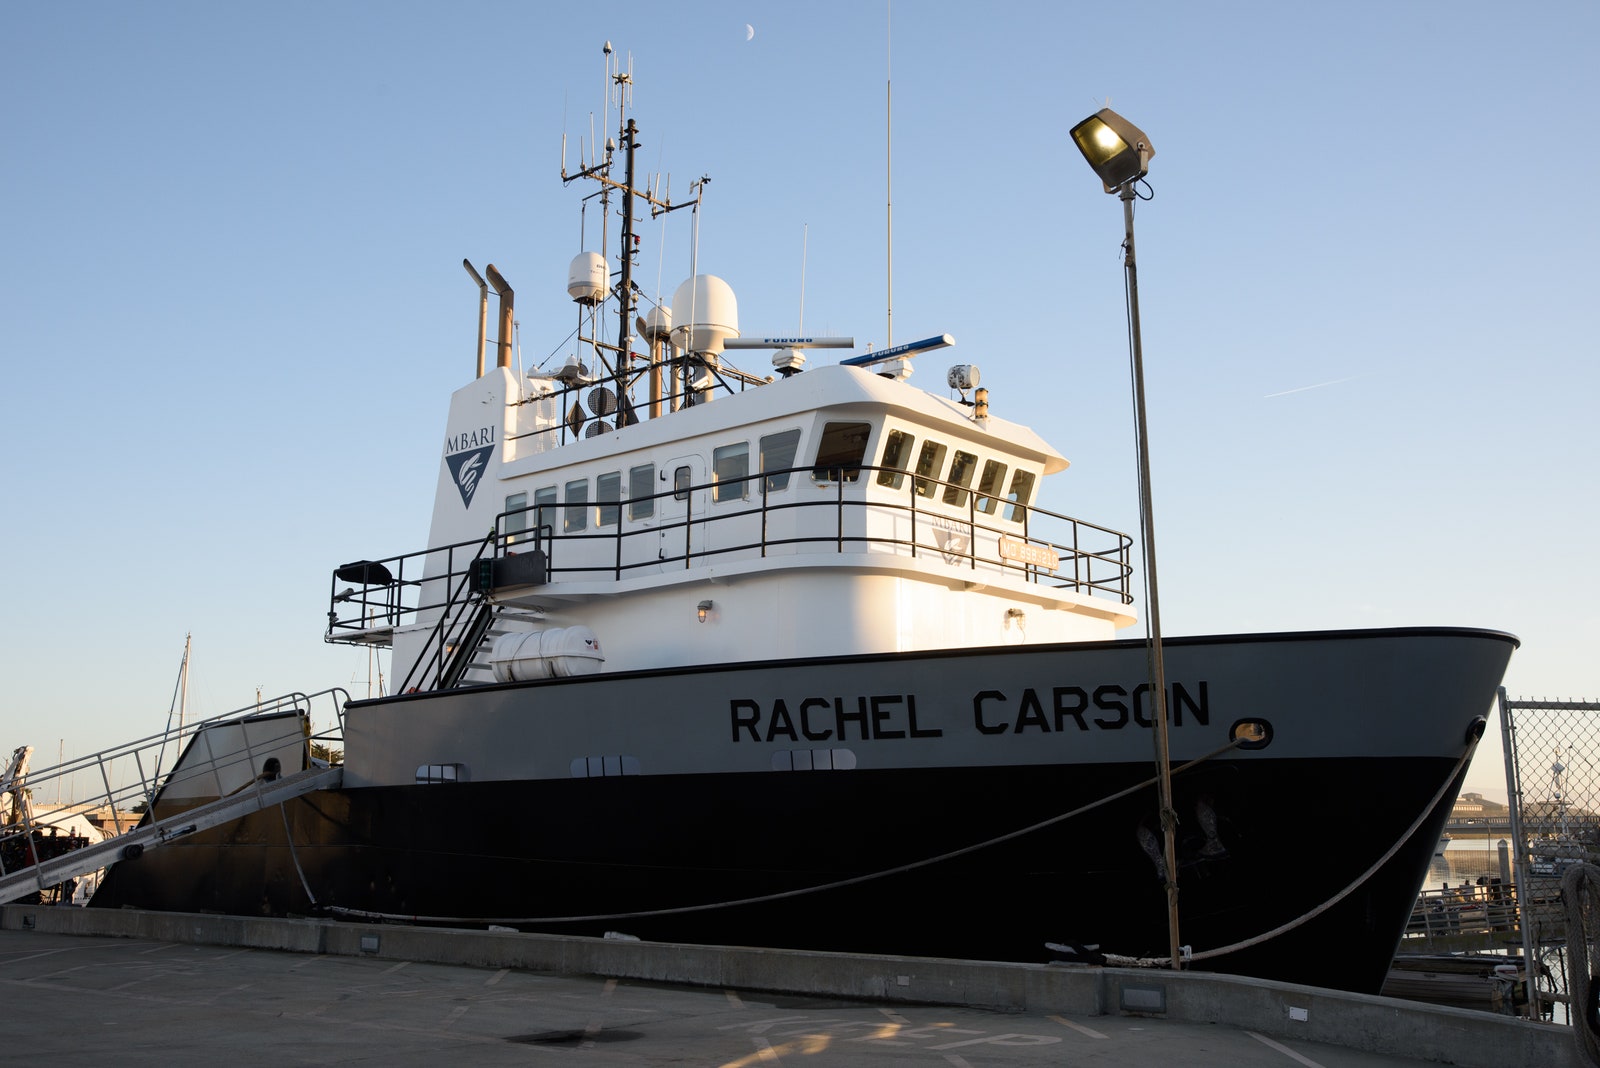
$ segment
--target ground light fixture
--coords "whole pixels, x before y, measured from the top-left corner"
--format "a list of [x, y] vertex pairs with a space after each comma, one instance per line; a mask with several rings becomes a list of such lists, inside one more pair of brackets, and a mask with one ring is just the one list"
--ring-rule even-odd
[[1169, 921], [1169, 948], [1173, 970], [1182, 968], [1183, 951], [1180, 946], [1175, 831], [1177, 819], [1172, 800], [1164, 658], [1162, 650], [1145, 397], [1133, 220], [1137, 185], [1145, 176], [1154, 151], [1147, 134], [1107, 107], [1074, 126], [1069, 134], [1108, 192], [1119, 196], [1123, 203], [1125, 224], [1124, 259], [1138, 458], [1142, 541], [1146, 595], [1147, 644], [1151, 690], [1156, 704], [1153, 731], [1158, 779], [1159, 816], [1162, 834]]

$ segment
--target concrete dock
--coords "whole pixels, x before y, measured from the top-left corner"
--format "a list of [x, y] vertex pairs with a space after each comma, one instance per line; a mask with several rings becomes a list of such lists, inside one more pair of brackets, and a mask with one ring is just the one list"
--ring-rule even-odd
[[0, 986], [12, 1025], [5, 1047], [6, 1063], [287, 1065], [332, 1063], [402, 1068], [467, 1060], [476, 1065], [522, 1064], [571, 1055], [601, 1064], [963, 1066], [1183, 1064], [1347, 1068], [1428, 1064], [1577, 1068], [1581, 1064], [1569, 1029], [1476, 1012], [1208, 974], [843, 955], [327, 922], [12, 905], [0, 908]]

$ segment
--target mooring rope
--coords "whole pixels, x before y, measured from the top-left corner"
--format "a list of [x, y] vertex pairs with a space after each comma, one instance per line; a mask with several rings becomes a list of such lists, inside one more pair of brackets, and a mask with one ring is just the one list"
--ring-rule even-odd
[[286, 806], [287, 802], [280, 802], [278, 806], [282, 817], [290, 856], [308, 899], [313, 910], [317, 907], [317, 901], [298, 858], [292, 831], [288, 820]]
[[[1600, 975], [1596, 974], [1596, 941], [1600, 934], [1600, 868], [1584, 862], [1569, 868], [1562, 877], [1562, 895], [1566, 924], [1566, 957], [1569, 1000], [1568, 1010], [1578, 1050], [1589, 1065], [1600, 1066], [1600, 999]], [[1534, 962], [1525, 962], [1529, 984], [1535, 982]]]
[[[1303, 925], [1339, 903], [1365, 883], [1394, 857], [1416, 833], [1434, 810], [1474, 754], [1477, 743], [1473, 742], [1446, 777], [1431, 801], [1424, 807], [1413, 822], [1388, 851], [1345, 888], [1310, 911], [1280, 926], [1239, 942], [1209, 950], [1184, 954], [1184, 961], [1201, 961], [1225, 956], [1268, 941]], [[1101, 954], [1109, 965], [1127, 967], [1170, 967], [1171, 959], [1164, 957], [1127, 957], [1110, 954]]]
[[[931, 857], [872, 873], [798, 889], [723, 901], [659, 909], [586, 915], [496, 918], [449, 916], [422, 916], [362, 910], [331, 905], [324, 906], [325, 911], [355, 918], [433, 923], [467, 923], [511, 926], [637, 919], [706, 911], [791, 899], [869, 882], [937, 864], [992, 847], [1078, 816], [1155, 785], [1158, 777], [1151, 777], [1085, 805], [997, 837]], [[1236, 748], [1241, 743], [1237, 739], [1204, 755], [1172, 769], [1171, 774], [1177, 775]]]

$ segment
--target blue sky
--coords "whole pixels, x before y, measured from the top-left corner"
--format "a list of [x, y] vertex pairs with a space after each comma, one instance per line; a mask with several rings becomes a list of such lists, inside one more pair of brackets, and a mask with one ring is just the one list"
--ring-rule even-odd
[[[757, 3], [280, 3], [8, 3], [0, 7], [0, 341], [7, 609], [0, 624], [0, 745], [77, 752], [161, 729], [187, 631], [196, 642], [191, 707], [218, 714], [264, 694], [366, 685], [365, 655], [320, 641], [331, 566], [423, 547], [447, 396], [473, 373], [477, 295], [459, 260], [496, 264], [516, 288], [525, 364], [560, 355], [574, 321], [564, 271], [579, 248], [578, 191], [558, 181], [562, 131], [575, 145], [602, 104], [602, 42], [632, 54], [644, 168], [670, 173], [674, 197], [711, 175], [700, 231], [700, 266], [732, 283], [747, 334], [798, 328], [803, 245], [805, 328], [885, 342], [885, 96], [893, 78], [894, 340], [951, 332], [959, 346], [913, 380], [939, 390], [947, 362], [979, 363], [996, 413], [1033, 425], [1074, 461], [1043, 503], [1122, 530], [1138, 528], [1120, 265], [1121, 214], [1070, 146], [1067, 129], [1106, 102], [1147, 131], [1158, 150], [1137, 227], [1163, 618], [1167, 634], [1433, 624], [1507, 629], [1524, 639], [1506, 682], [1512, 695], [1600, 699], [1594, 320], [1600, 8], [1592, 3], [1268, 3], [896, 3]], [[647, 229], [640, 285], [667, 294], [690, 272], [685, 228]], [[1504, 794], [1497, 746], [1478, 759], [1468, 787]]]

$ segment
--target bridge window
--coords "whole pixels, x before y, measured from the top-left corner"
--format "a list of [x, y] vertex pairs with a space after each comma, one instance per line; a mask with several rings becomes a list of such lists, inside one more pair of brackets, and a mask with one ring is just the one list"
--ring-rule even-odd
[[655, 468], [653, 463], [631, 468], [629, 472], [628, 497], [628, 519], [639, 520], [651, 518], [655, 511], [654, 487], [655, 479]]
[[748, 441], [736, 444], [717, 447], [713, 451], [713, 501], [721, 501], [742, 499], [748, 496], [749, 454]]
[[1007, 497], [1008, 504], [1004, 518], [1013, 522], [1021, 522], [1026, 514], [1026, 507], [1030, 501], [1035, 479], [1033, 472], [1018, 470], [1013, 475], [1010, 491]]
[[914, 486], [916, 495], [923, 497], [932, 497], [935, 492], [935, 482], [942, 471], [947, 447], [941, 443], [925, 440], [918, 456]]
[[597, 512], [597, 523], [598, 527], [617, 526], [620, 521], [621, 479], [621, 472], [610, 472], [598, 476], [596, 482]]
[[764, 436], [759, 439], [759, 456], [760, 470], [764, 476], [765, 489], [768, 493], [786, 489], [789, 483], [791, 470], [794, 466], [800, 433], [800, 429], [791, 429], [776, 434]]
[[999, 499], [1008, 465], [989, 459], [985, 464], [979, 482], [976, 510], [988, 514], [994, 514], [999, 506]]
[[970, 484], [977, 466], [977, 458], [971, 454], [958, 450], [953, 453], [950, 471], [946, 481], [951, 484], [944, 489], [943, 502], [948, 505], [965, 506], [968, 496], [966, 489]]
[[571, 481], [566, 484], [565, 505], [563, 516], [563, 533], [581, 532], [587, 528], [588, 499], [588, 483], [586, 479]]
[[557, 517], [557, 509], [558, 491], [555, 485], [534, 490], [534, 516], [533, 525], [537, 531], [547, 527], [553, 528]]
[[523, 492], [505, 496], [505, 543], [509, 545], [521, 540], [518, 535], [527, 530], [528, 518], [526, 510], [527, 504], [527, 494]]
[[877, 478], [877, 484], [897, 489], [903, 485], [904, 477], [902, 473], [909, 464], [913, 446], [915, 440], [913, 436], [900, 430], [891, 430], [886, 434], [883, 456], [880, 466], [886, 470], [880, 470]]
[[830, 422], [825, 425], [820, 438], [812, 475], [816, 482], [858, 482], [872, 425], [864, 422]]

